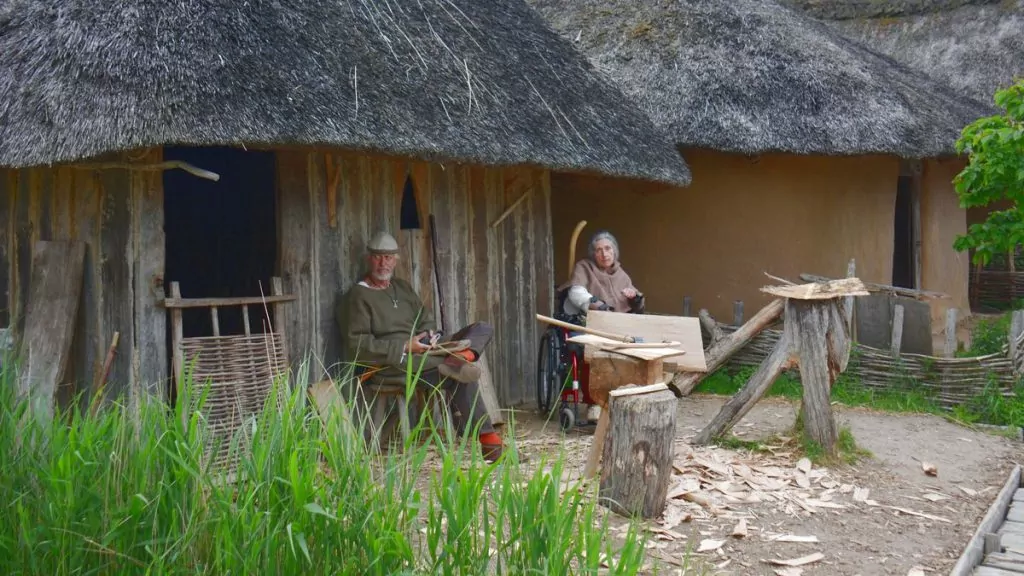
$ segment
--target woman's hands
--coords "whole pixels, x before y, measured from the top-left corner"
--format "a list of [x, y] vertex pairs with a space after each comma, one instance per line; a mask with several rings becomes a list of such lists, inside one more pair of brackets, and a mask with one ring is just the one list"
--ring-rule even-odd
[[625, 298], [632, 300], [637, 296], [638, 292], [634, 287], [630, 287], [623, 289], [621, 292]]

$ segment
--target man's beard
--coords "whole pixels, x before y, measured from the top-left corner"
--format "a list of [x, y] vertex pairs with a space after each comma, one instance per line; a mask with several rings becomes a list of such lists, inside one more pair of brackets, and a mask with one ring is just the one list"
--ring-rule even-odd
[[375, 272], [371, 273], [371, 275], [376, 281], [383, 282], [388, 282], [392, 279], [393, 275], [393, 270], [382, 274]]

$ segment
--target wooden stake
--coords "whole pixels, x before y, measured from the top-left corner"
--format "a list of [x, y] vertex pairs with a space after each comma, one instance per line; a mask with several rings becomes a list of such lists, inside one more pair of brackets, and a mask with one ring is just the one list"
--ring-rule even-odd
[[537, 320], [553, 325], [565, 328], [570, 330], [602, 337], [626, 343], [633, 343], [637, 340], [630, 336], [622, 335], [596, 330], [547, 317], [540, 314], [536, 314]]
[[105, 359], [100, 379], [94, 385], [94, 393], [90, 408], [90, 414], [95, 415], [104, 395], [106, 384], [108, 380], [120, 334], [119, 331], [115, 331]]
[[894, 358], [900, 355], [902, 335], [904, 324], [904, 307], [897, 303], [894, 308], [891, 330], [890, 353]]
[[733, 325], [737, 327], [743, 325], [744, 307], [743, 302], [740, 300], [734, 301], [734, 321]]
[[71, 168], [78, 169], [96, 170], [107, 169], [118, 169], [148, 171], [160, 171], [172, 169], [181, 169], [198, 177], [214, 181], [219, 181], [220, 177], [217, 173], [207, 170], [199, 168], [187, 162], [175, 160], [156, 163], [131, 163], [117, 162], [85, 163], [69, 165]]
[[569, 261], [568, 265], [567, 278], [571, 278], [574, 269], [576, 248], [578, 238], [583, 229], [587, 224], [587, 220], [582, 220], [577, 223], [570, 240]]
[[949, 308], [946, 313], [945, 344], [944, 355], [948, 358], [954, 357], [957, 349], [958, 340], [957, 335], [957, 320], [958, 310], [955, 308]]
[[[787, 367], [791, 366], [794, 350], [787, 333], [785, 332], [777, 342], [772, 352], [761, 364], [742, 389], [726, 402], [712, 421], [700, 431], [692, 442], [697, 445], [706, 445], [720, 437], [742, 419], [770, 387], [775, 380]], [[711, 372], [711, 362], [709, 361], [709, 372]]]

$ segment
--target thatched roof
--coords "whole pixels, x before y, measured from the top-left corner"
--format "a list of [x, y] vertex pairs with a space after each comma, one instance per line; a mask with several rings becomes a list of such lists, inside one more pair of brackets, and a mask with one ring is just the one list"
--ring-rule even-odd
[[995, 91], [1012, 84], [1024, 75], [1024, 0], [889, 0], [885, 2], [870, 0], [785, 0], [790, 4], [801, 8], [814, 17], [827, 21], [846, 36], [865, 43], [907, 65], [927, 73], [951, 85], [961, 92], [987, 104], [992, 103]]
[[746, 153], [778, 151], [808, 154], [892, 153], [907, 157], [925, 157], [955, 152], [955, 142], [963, 126], [987, 111], [977, 102], [959, 96], [947, 87], [846, 39], [824, 24], [769, 0], [530, 0], [563, 35], [575, 40], [588, 57], [639, 102], [646, 113], [682, 145]]
[[20, 166], [70, 161], [114, 151], [172, 143], [199, 145], [325, 145], [489, 164], [526, 164], [686, 183], [690, 173], [669, 140], [654, 132], [650, 120], [628, 103], [616, 86], [603, 79], [522, 0], [419, 0], [411, 3], [386, 0], [305, 0], [301, 2], [218, 0], [8, 0], [0, 4], [0, 166]]

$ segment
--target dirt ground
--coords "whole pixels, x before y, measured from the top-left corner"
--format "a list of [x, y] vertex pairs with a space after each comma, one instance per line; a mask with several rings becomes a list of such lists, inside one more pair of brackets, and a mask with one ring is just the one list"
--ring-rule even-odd
[[[890, 575], [948, 573], [1011, 470], [1024, 457], [1024, 443], [990, 433], [975, 431], [932, 415], [899, 415], [835, 406], [838, 425], [849, 427], [859, 447], [871, 451], [871, 456], [854, 464], [825, 469], [802, 462], [790, 447], [779, 447], [775, 453], [693, 447], [688, 442], [717, 412], [725, 399], [697, 394], [680, 401], [677, 427], [676, 474], [664, 520], [651, 522], [650, 557], [673, 574]], [[593, 437], [588, 432], [561, 434], [556, 422], [545, 423], [535, 414], [517, 411], [517, 444], [532, 463], [542, 454], [564, 449], [569, 457], [572, 478], [579, 478]], [[733, 431], [742, 439], [759, 440], [784, 435], [795, 420], [798, 404], [774, 398], [761, 400]], [[811, 561], [796, 568], [770, 562], [810, 557]], [[613, 530], [623, 530], [627, 521], [611, 514]], [[925, 474], [921, 461], [936, 466], [937, 476]], [[681, 568], [679, 560], [690, 549], [689, 567]], [[745, 525], [745, 537], [731, 536], [740, 524]], [[703, 498], [686, 498], [687, 491]]]

